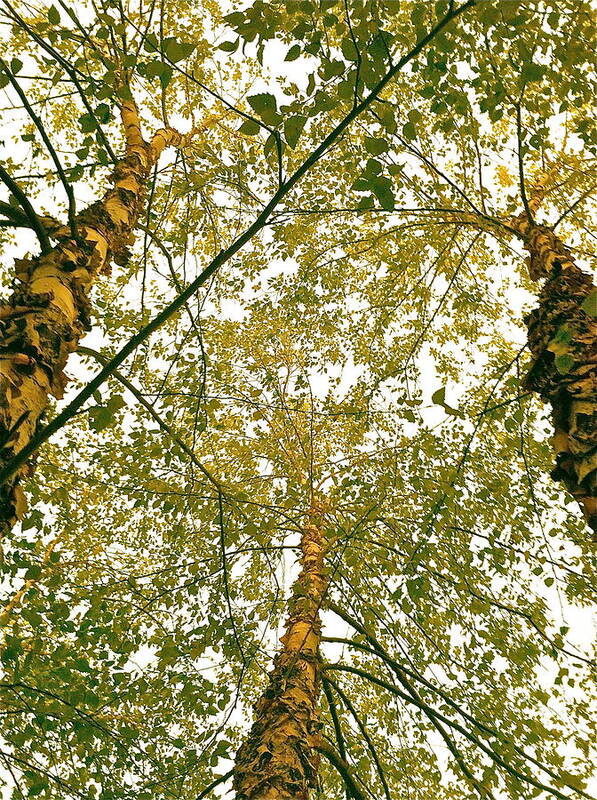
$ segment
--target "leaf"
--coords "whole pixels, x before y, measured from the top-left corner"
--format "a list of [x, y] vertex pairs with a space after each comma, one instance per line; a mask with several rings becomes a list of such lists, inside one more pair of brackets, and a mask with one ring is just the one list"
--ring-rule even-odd
[[448, 405], [445, 400], [445, 387], [441, 387], [432, 394], [432, 401], [434, 404], [442, 406], [442, 407], [447, 414], [458, 417], [463, 418], [464, 414], [459, 410]]
[[367, 159], [365, 173], [369, 179], [377, 175], [378, 175], [382, 172], [383, 166], [381, 162], [373, 158]]
[[276, 150], [277, 144], [277, 139], [276, 135], [272, 133], [268, 137], [264, 145], [264, 154], [267, 156]]
[[441, 387], [441, 388], [435, 391], [432, 395], [431, 399], [433, 403], [438, 405], [445, 406], [445, 393], [446, 391], [445, 387]]
[[547, 71], [546, 67], [533, 63], [529, 63], [524, 66], [521, 75], [523, 82], [527, 83], [540, 81], [545, 75]]
[[172, 68], [167, 65], [164, 65], [164, 69], [160, 73], [159, 77], [160, 83], [163, 89], [167, 88], [171, 80], [173, 73]]
[[287, 142], [291, 149], [295, 147], [307, 121], [307, 117], [300, 115], [296, 115], [286, 119], [284, 123], [284, 135]]
[[410, 121], [404, 125], [402, 129], [403, 135], [405, 139], [410, 140], [416, 139], [417, 135], [416, 129], [414, 124]]
[[394, 209], [395, 205], [395, 199], [393, 191], [393, 187], [391, 179], [385, 176], [376, 176], [370, 180], [371, 189], [383, 208], [390, 211]]
[[247, 136], [254, 136], [258, 134], [261, 129], [260, 125], [254, 120], [247, 119], [243, 121], [242, 125], [237, 130]]
[[34, 580], [40, 577], [42, 570], [40, 564], [32, 564], [29, 568], [25, 574], [25, 580]]
[[419, 27], [423, 25], [425, 20], [426, 12], [426, 4], [417, 4], [411, 12], [410, 17], [412, 23], [415, 27]]
[[95, 118], [90, 114], [84, 114], [79, 117], [80, 126], [82, 131], [87, 133], [92, 132], [96, 130], [97, 124]]
[[195, 43], [178, 42], [175, 38], [169, 37], [163, 41], [164, 53], [169, 60], [176, 63], [189, 57], [196, 47]]
[[573, 367], [575, 363], [574, 359], [568, 354], [565, 353], [556, 355], [555, 360], [555, 364], [557, 371], [561, 374], [567, 374]]
[[300, 45], [296, 44], [289, 49], [284, 60], [288, 62], [293, 61], [297, 59], [301, 53], [301, 49]]
[[98, 406], [92, 407], [89, 411], [90, 423], [90, 427], [97, 432], [101, 432], [114, 422], [114, 416], [116, 412], [126, 404], [121, 395], [113, 395], [108, 401], [105, 406]]
[[427, 582], [423, 576], [420, 576], [415, 578], [407, 580], [406, 585], [409, 597], [415, 602], [423, 595], [427, 588]]
[[220, 50], [231, 53], [236, 51], [239, 43], [239, 38], [235, 41], [226, 41], [220, 44], [218, 48]]
[[547, 350], [553, 352], [556, 357], [569, 354], [570, 348], [570, 343], [572, 340], [572, 332], [568, 326], [565, 324], [558, 328], [555, 335], [547, 344]]
[[249, 104], [258, 115], [269, 125], [276, 126], [281, 119], [277, 109], [277, 101], [274, 95], [267, 93], [261, 93], [247, 98]]
[[36, 796], [40, 794], [48, 788], [48, 783], [47, 779], [43, 776], [38, 776], [35, 781], [29, 785], [28, 791], [28, 795], [31, 797]]
[[146, 68], [146, 77], [151, 78], [158, 77], [160, 81], [162, 88], [166, 88], [169, 84], [173, 74], [173, 71], [171, 66], [162, 61], [155, 61], [148, 64]]
[[360, 191], [361, 192], [370, 190], [369, 180], [363, 177], [360, 177], [352, 183], [350, 188], [356, 191]]
[[589, 295], [585, 299], [581, 305], [581, 308], [585, 313], [593, 318], [597, 318], [597, 289], [593, 289]]
[[56, 7], [52, 4], [48, 9], [47, 14], [47, 18], [49, 23], [54, 26], [60, 24], [61, 19], [60, 14]]
[[234, 12], [224, 16], [224, 20], [232, 26], [236, 26], [243, 23], [245, 20], [245, 14], [242, 12]]
[[[149, 32], [145, 37], [143, 47], [146, 52], [158, 52], [159, 48], [158, 40], [155, 34]], [[108, 38], [109, 33], [106, 29], [106, 36], [100, 38]]]
[[350, 37], [342, 39], [341, 46], [342, 53], [347, 60], [352, 61], [358, 61], [358, 54], [356, 49], [354, 43]]
[[380, 155], [388, 150], [388, 145], [386, 141], [382, 138], [374, 137], [365, 137], [365, 149], [373, 155]]
[[22, 68], [23, 67], [23, 63], [20, 59], [15, 57], [11, 61], [11, 70], [13, 74], [17, 74]]

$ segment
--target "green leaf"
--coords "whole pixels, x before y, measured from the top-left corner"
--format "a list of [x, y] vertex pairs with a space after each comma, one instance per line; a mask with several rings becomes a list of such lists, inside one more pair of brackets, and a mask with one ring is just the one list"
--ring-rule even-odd
[[534, 63], [530, 63], [525, 65], [522, 71], [521, 76], [524, 82], [527, 83], [540, 81], [545, 75], [547, 71], [546, 67]]
[[415, 578], [407, 580], [406, 584], [409, 597], [415, 602], [424, 594], [427, 588], [427, 582], [424, 577], [420, 576]]
[[597, 318], [597, 289], [593, 289], [589, 295], [585, 299], [581, 305], [581, 308], [585, 313], [593, 318]]
[[245, 20], [245, 14], [242, 12], [234, 12], [224, 16], [224, 20], [232, 26], [236, 26], [243, 23]]
[[572, 337], [572, 333], [569, 327], [565, 324], [559, 327], [552, 341], [559, 343], [567, 344], [571, 341]]
[[291, 149], [295, 147], [307, 121], [307, 117], [300, 115], [296, 115], [286, 119], [284, 123], [284, 135], [287, 142]]
[[391, 179], [385, 176], [375, 176], [370, 181], [371, 189], [383, 208], [390, 211], [394, 209], [395, 205], [395, 199], [393, 191], [393, 187]]
[[163, 89], [167, 88], [171, 80], [173, 73], [172, 68], [165, 64], [164, 67], [160, 73], [159, 76], [160, 83]]
[[358, 61], [358, 54], [356, 49], [354, 43], [350, 37], [342, 39], [341, 46], [342, 53], [347, 60], [352, 61]]
[[363, 177], [359, 177], [351, 185], [351, 189], [358, 191], [369, 191], [370, 187], [369, 180]]
[[105, 124], [110, 120], [111, 114], [111, 109], [109, 105], [105, 103], [99, 103], [94, 110], [96, 118], [103, 124]]
[[171, 66], [162, 61], [155, 61], [149, 63], [146, 68], [146, 77], [152, 79], [150, 78], [158, 77], [160, 81], [162, 88], [166, 88], [169, 84], [173, 75], [173, 71]]
[[264, 145], [264, 154], [267, 156], [273, 152], [276, 148], [276, 137], [272, 132], [268, 137]]
[[178, 42], [175, 38], [169, 37], [163, 40], [164, 53], [169, 60], [176, 63], [189, 57], [196, 47], [195, 43]]
[[281, 117], [277, 110], [277, 101], [274, 95], [267, 93], [261, 93], [247, 98], [249, 104], [258, 115], [263, 119], [266, 124], [273, 126], [277, 125], [281, 119]]
[[41, 574], [42, 570], [40, 564], [32, 564], [28, 569], [25, 575], [26, 580], [35, 579], [39, 578]]
[[566, 354], [562, 354], [560, 355], [556, 355], [555, 360], [555, 364], [557, 371], [561, 374], [567, 374], [571, 370], [575, 363], [574, 359], [570, 355]]
[[115, 413], [126, 404], [123, 398], [119, 395], [113, 395], [108, 401], [105, 406], [98, 406], [92, 407], [89, 411], [90, 427], [97, 432], [101, 432], [106, 428], [113, 423]]
[[[143, 47], [146, 52], [158, 52], [159, 48], [158, 40], [155, 34], [149, 32], [144, 39]], [[109, 33], [106, 29], [106, 36], [100, 38], [108, 38]]]
[[416, 129], [414, 124], [410, 121], [404, 125], [402, 129], [403, 135], [405, 139], [410, 140], [416, 139], [417, 135]]
[[56, 7], [52, 4], [48, 9], [47, 13], [47, 17], [48, 21], [51, 25], [56, 25], [60, 24], [61, 19], [60, 14]]
[[365, 137], [365, 149], [373, 155], [380, 155], [388, 150], [388, 145], [386, 141], [382, 138], [374, 137]]
[[232, 53], [236, 51], [239, 43], [239, 38], [235, 41], [227, 41], [220, 44], [218, 49], [223, 51]]
[[252, 120], [244, 120], [242, 124], [237, 130], [247, 136], [253, 136], [258, 134], [261, 129], [260, 125], [256, 121]]
[[365, 171], [365, 173], [369, 179], [370, 178], [380, 174], [382, 172], [383, 166], [381, 162], [373, 158], [367, 160]]
[[299, 56], [301, 52], [301, 48], [299, 44], [295, 44], [289, 49], [284, 60], [288, 62], [296, 60]]
[[438, 405], [445, 406], [445, 393], [446, 391], [445, 387], [441, 387], [441, 388], [435, 391], [432, 395], [431, 399], [433, 403]]
[[23, 63], [20, 59], [15, 57], [11, 61], [11, 70], [13, 74], [17, 74], [22, 68], [23, 67]]
[[417, 4], [411, 12], [410, 16], [412, 23], [415, 27], [419, 27], [423, 25], [426, 15], [426, 4]]
[[84, 114], [79, 117], [79, 121], [81, 126], [81, 130], [86, 133], [95, 131], [97, 126], [95, 118], [90, 114]]
[[44, 777], [40, 776], [36, 780], [36, 782], [29, 785], [28, 792], [28, 796], [32, 797], [41, 794], [44, 790], [48, 788], [48, 781]]

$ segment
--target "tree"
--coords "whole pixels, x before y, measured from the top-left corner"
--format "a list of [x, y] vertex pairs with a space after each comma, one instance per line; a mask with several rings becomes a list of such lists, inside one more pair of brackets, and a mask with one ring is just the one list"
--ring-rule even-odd
[[[554, 405], [559, 475], [591, 518], [593, 370], [590, 284], [552, 231], [534, 222], [541, 206], [560, 216], [582, 256], [593, 144], [585, 106], [590, 96], [589, 9], [579, 3], [321, 3], [254, 4], [223, 16], [216, 3], [177, 6], [25, 9], [4, 4], [16, 55], [3, 61], [7, 96], [15, 103], [22, 139], [1, 173], [13, 199], [1, 205], [8, 249], [15, 233], [34, 229], [43, 253], [20, 264], [25, 280], [5, 306], [4, 511], [6, 582], [2, 758], [14, 797], [205, 797], [234, 786], [238, 799], [335, 797], [590, 797], [590, 660], [553, 600], [581, 606], [588, 602], [591, 575], [584, 527], [543, 474], [551, 458], [535, 391]], [[94, 283], [95, 341], [84, 342], [66, 403], [40, 428], [51, 380], [77, 348], [88, 289], [73, 291], [84, 269], [94, 278], [111, 259], [119, 268]], [[534, 288], [508, 250], [516, 233], [531, 250], [532, 278], [551, 269], [529, 327], [532, 365], [525, 364], [516, 310], [507, 304], [516, 287]], [[114, 162], [116, 179], [102, 200], [77, 214], [73, 197], [98, 197]], [[517, 145], [519, 199], [502, 154], [512, 141]], [[38, 452], [26, 517], [20, 486]], [[75, 269], [54, 269], [68, 249], [80, 257]], [[54, 180], [65, 190], [66, 202], [47, 207]], [[22, 175], [27, 147], [39, 173]], [[298, 68], [286, 78], [279, 53]], [[147, 146], [139, 129], [160, 131]], [[499, 283], [496, 262], [511, 268]], [[139, 244], [123, 252], [136, 228]]]

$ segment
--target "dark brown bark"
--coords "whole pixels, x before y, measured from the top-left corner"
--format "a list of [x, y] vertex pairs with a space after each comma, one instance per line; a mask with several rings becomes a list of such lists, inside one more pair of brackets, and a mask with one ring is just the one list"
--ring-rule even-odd
[[319, 504], [313, 502], [301, 538], [301, 571], [294, 585], [285, 632], [281, 638], [282, 648], [275, 659], [266, 690], [255, 706], [254, 723], [246, 740], [238, 751], [234, 773], [234, 784], [237, 800], [307, 800], [316, 783], [319, 764], [320, 728], [319, 705], [320, 681], [320, 661], [319, 650], [321, 634], [320, 610], [328, 584], [324, 569], [325, 542], [323, 510]]
[[562, 482], [579, 504], [588, 523], [597, 539], [597, 321], [597, 295], [594, 283], [575, 263], [570, 251], [550, 228], [532, 223], [524, 217], [515, 221], [530, 254], [529, 269], [532, 280], [544, 280], [539, 297], [539, 305], [527, 316], [528, 342], [534, 360], [525, 379], [526, 388], [535, 392], [551, 405], [554, 430], [553, 444], [556, 457], [556, 466], [552, 473], [554, 479]]
[[[88, 207], [76, 217], [80, 241], [73, 240], [69, 227], [60, 228], [52, 234], [58, 242], [48, 254], [16, 260], [15, 265], [16, 288], [8, 299], [0, 304], [0, 465], [4, 465], [33, 437], [47, 407], [50, 395], [60, 399], [67, 379], [63, 371], [69, 356], [77, 347], [80, 337], [89, 328], [90, 290], [98, 276], [109, 268], [111, 261], [122, 264], [128, 259], [134, 229], [144, 205], [145, 182], [152, 166], [166, 146], [180, 143], [181, 136], [173, 130], [159, 131], [148, 144], [141, 135], [137, 110], [133, 102], [125, 102], [121, 111], [126, 139], [125, 156], [116, 164], [111, 185], [101, 200]], [[0, 489], [0, 539], [8, 532], [25, 511], [26, 503], [21, 483], [33, 470], [29, 462], [19, 469]]]

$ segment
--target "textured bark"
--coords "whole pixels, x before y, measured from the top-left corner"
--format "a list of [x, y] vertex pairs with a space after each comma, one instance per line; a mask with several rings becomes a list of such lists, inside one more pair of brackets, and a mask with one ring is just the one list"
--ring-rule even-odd
[[[135, 226], [144, 207], [145, 183], [151, 168], [166, 146], [180, 144], [182, 136], [172, 129], [160, 130], [148, 144], [142, 138], [136, 105], [126, 101], [121, 109], [126, 141], [125, 156], [117, 163], [111, 178], [111, 185], [102, 199], [83, 210], [77, 217], [79, 241], [72, 239], [69, 227], [60, 228], [52, 234], [58, 242], [49, 253], [15, 261], [16, 287], [8, 300], [0, 304], [0, 464], [4, 465], [34, 436], [51, 396], [60, 398], [67, 380], [63, 370], [84, 331], [89, 329], [89, 292], [97, 277], [108, 269], [112, 260], [123, 265], [128, 259]], [[4, 536], [24, 513], [26, 504], [21, 483], [34, 469], [29, 462], [0, 488], [0, 537]]]
[[535, 392], [551, 405], [554, 430], [553, 444], [556, 456], [556, 466], [552, 473], [554, 479], [562, 482], [579, 504], [596, 539], [597, 533], [597, 321], [597, 296], [594, 283], [575, 263], [569, 250], [550, 228], [532, 223], [524, 215], [513, 222], [524, 239], [526, 249], [530, 252], [529, 270], [532, 280], [545, 280], [539, 296], [539, 304], [526, 319], [529, 348], [533, 356], [532, 365], [525, 379], [526, 388]]
[[323, 508], [313, 502], [301, 538], [301, 571], [294, 585], [285, 632], [281, 638], [282, 648], [275, 659], [266, 690], [255, 706], [254, 723], [246, 740], [238, 751], [234, 773], [234, 784], [237, 800], [308, 800], [311, 788], [315, 788], [319, 764], [320, 726], [319, 710], [320, 672], [319, 648], [321, 635], [320, 610], [328, 584], [324, 570], [325, 538], [323, 530]]

